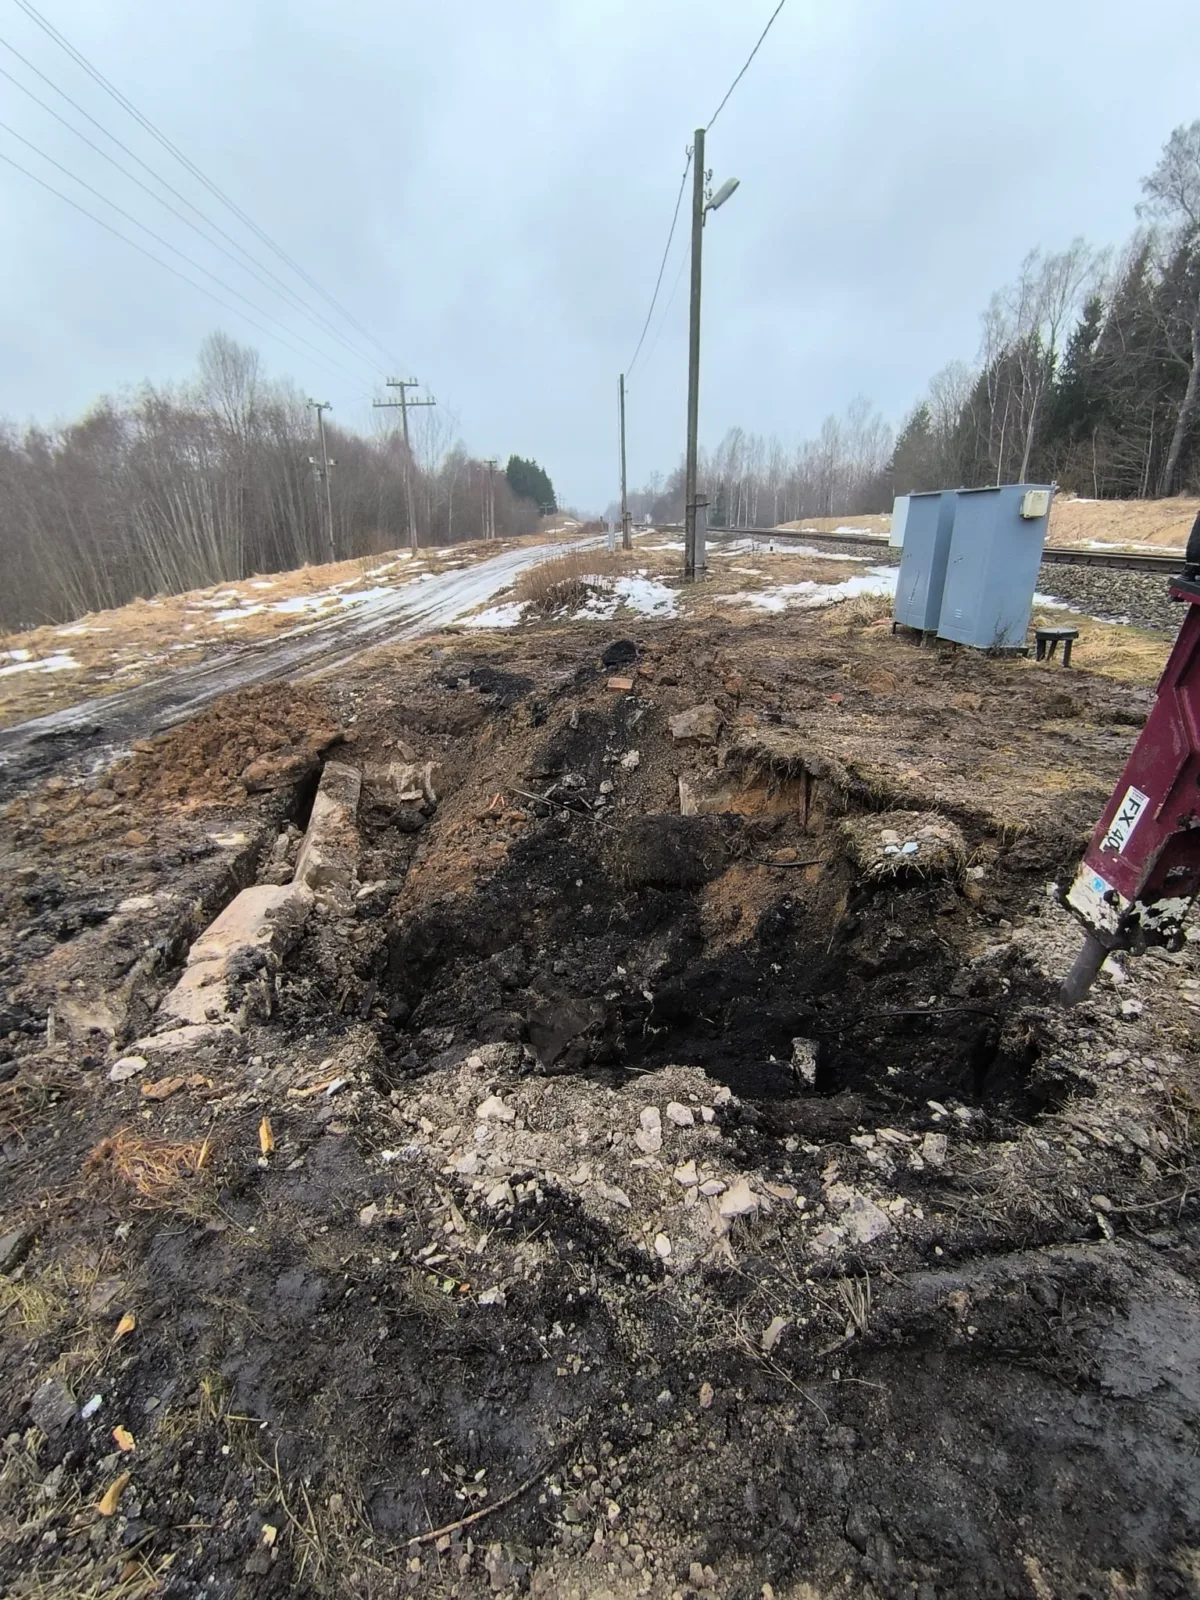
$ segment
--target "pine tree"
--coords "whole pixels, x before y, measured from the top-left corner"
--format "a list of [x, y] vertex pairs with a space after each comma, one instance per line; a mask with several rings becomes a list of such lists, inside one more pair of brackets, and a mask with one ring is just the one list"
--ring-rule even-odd
[[923, 402], [916, 406], [902, 425], [895, 444], [890, 465], [894, 494], [901, 495], [944, 487], [937, 482], [937, 454], [929, 406]]
[[557, 502], [552, 483], [547, 473], [536, 461], [513, 455], [508, 460], [505, 474], [510, 488], [516, 497], [531, 501], [544, 512], [553, 512], [557, 510]]

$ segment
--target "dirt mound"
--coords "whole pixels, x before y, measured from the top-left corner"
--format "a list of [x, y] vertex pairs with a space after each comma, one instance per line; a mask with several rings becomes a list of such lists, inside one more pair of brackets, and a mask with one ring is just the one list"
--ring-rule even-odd
[[113, 792], [127, 797], [168, 802], [185, 801], [197, 804], [227, 800], [249, 791], [295, 782], [316, 772], [319, 756], [344, 736], [320, 690], [304, 685], [287, 684], [256, 687], [234, 695], [178, 728], [136, 747], [132, 758], [112, 775]]

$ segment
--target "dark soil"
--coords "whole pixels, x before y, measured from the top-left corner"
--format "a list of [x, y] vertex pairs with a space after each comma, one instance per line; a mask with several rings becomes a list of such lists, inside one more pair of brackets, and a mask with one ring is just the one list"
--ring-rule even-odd
[[[309, 729], [354, 729], [338, 760], [385, 763], [402, 747], [438, 763], [438, 804], [364, 806], [354, 908], [320, 908], [238, 1039], [114, 1083], [107, 1070], [142, 1031], [198, 928], [243, 884], [287, 857], [273, 846], [311, 801], [311, 779], [161, 813], [167, 783], [112, 784], [107, 836], [170, 831], [173, 844], [113, 845], [107, 865], [59, 829], [82, 804], [52, 790], [10, 813], [0, 1029], [8, 1024], [2, 1232], [25, 1230], [0, 1268], [0, 1541], [6, 1592], [16, 1595], [463, 1595], [762, 1597], [1186, 1596], [1200, 1592], [1195, 1171], [1193, 960], [1149, 961], [1066, 1018], [1051, 1001], [1077, 935], [1045, 890], [1070, 864], [1131, 739], [1125, 691], [1080, 672], [1065, 705], [1012, 663], [905, 655], [891, 638], [796, 617], [755, 629], [638, 628], [634, 694], [607, 691], [609, 635], [581, 627], [371, 661], [305, 709]], [[868, 882], [841, 845], [841, 819], [908, 808], [952, 813], [970, 851], [959, 872]], [[160, 1181], [93, 1150], [120, 1131], [197, 1159]], [[677, 777], [719, 770], [732, 797], [718, 815], [679, 816]], [[674, 745], [670, 716], [710, 698], [726, 722], [717, 748]], [[1053, 753], [1080, 780], [1046, 790], [1045, 720], [1072, 728]], [[279, 750], [278, 728], [263, 719], [229, 772]], [[722, 1220], [718, 1206], [745, 1178], [754, 1209]], [[138, 1086], [174, 1072], [195, 1077], [156, 1100]], [[711, 1201], [691, 1192], [688, 1164], [721, 1180]], [[92, 1508], [126, 1470], [114, 1517]], [[646, 1109], [662, 1110], [661, 1150], [647, 1133]]]

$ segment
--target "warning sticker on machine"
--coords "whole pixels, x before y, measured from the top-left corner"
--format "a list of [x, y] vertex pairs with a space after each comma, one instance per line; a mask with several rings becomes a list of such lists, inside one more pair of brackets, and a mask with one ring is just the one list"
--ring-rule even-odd
[[1114, 933], [1118, 931], [1121, 913], [1128, 905], [1106, 880], [1085, 865], [1079, 871], [1066, 898], [1068, 903], [1092, 929]]
[[1121, 801], [1101, 845], [1102, 850], [1123, 853], [1142, 815], [1150, 803], [1149, 797], [1131, 785]]

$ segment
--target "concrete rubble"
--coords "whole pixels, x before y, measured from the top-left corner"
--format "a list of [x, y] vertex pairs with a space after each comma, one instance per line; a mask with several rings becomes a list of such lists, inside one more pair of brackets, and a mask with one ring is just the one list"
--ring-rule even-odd
[[[158, 1008], [159, 1029], [138, 1042], [138, 1049], [169, 1053], [185, 1052], [211, 1043], [244, 1026], [255, 1009], [270, 1011], [264, 990], [301, 937], [315, 904], [337, 911], [349, 906], [359, 888], [357, 873], [360, 846], [356, 823], [363, 781], [361, 772], [345, 763], [329, 761], [325, 764], [290, 882], [259, 882], [240, 891], [191, 946], [182, 975]], [[396, 763], [375, 774], [375, 782], [389, 786], [397, 800], [415, 798], [436, 803], [431, 764]], [[114, 1064], [109, 1075], [116, 1082], [140, 1070], [145, 1058], [132, 1056]], [[272, 848], [267, 876], [286, 859], [287, 849]], [[279, 837], [292, 844], [289, 831]]]
[[715, 744], [722, 722], [722, 713], [716, 705], [710, 702], [695, 706], [670, 718], [670, 733], [676, 744]]

